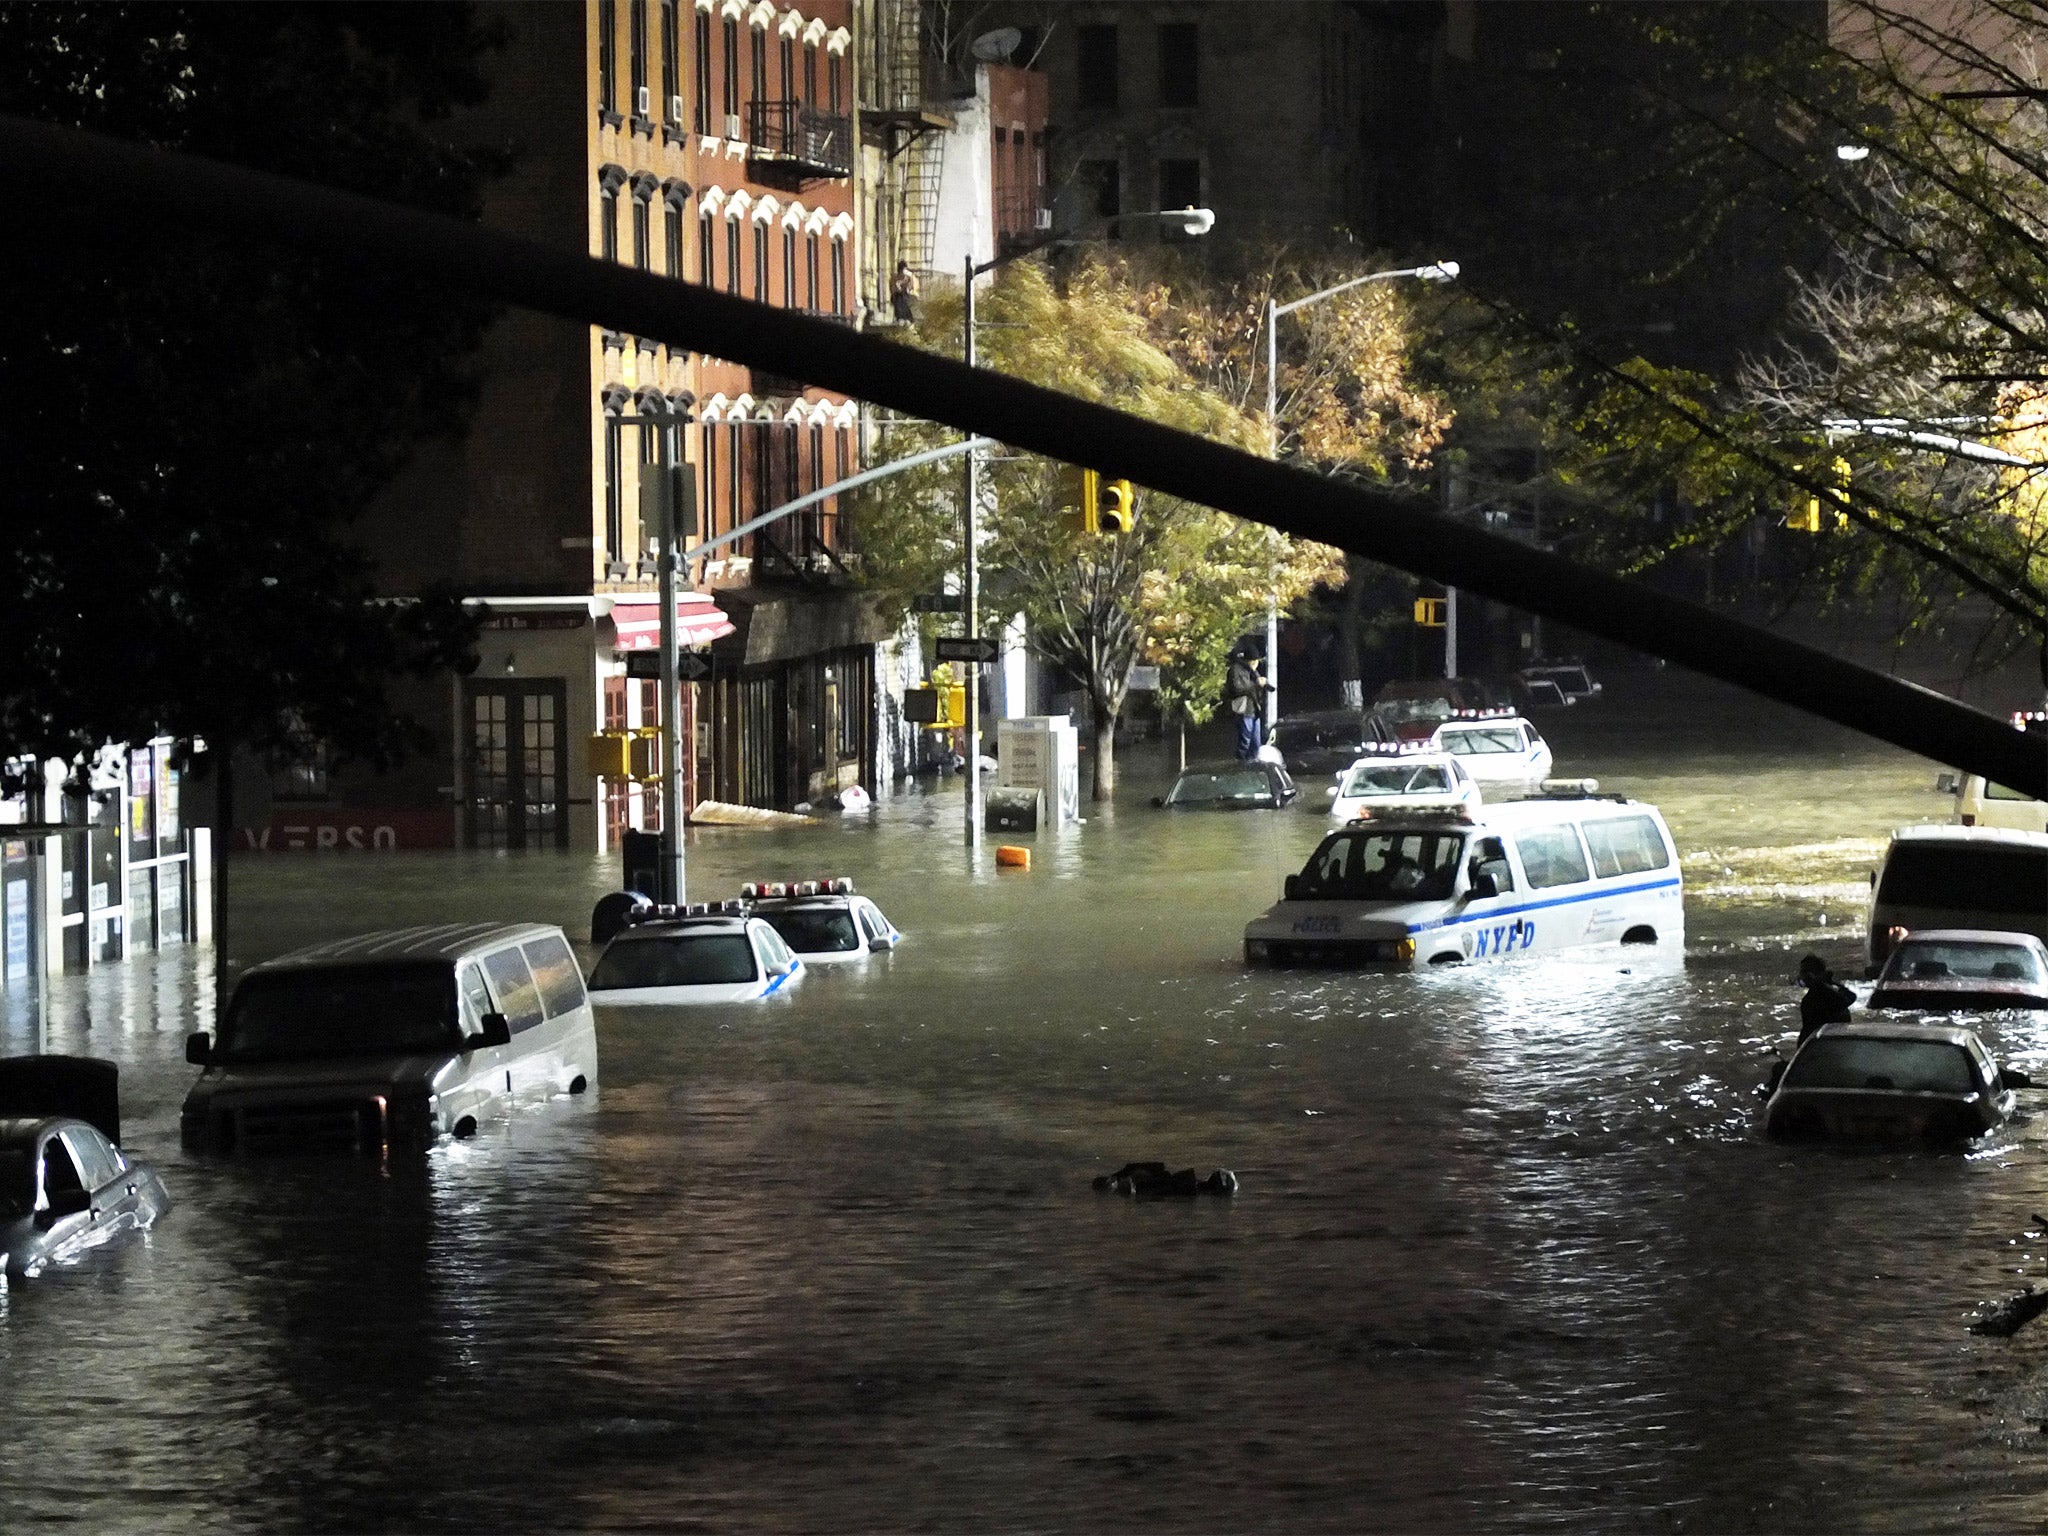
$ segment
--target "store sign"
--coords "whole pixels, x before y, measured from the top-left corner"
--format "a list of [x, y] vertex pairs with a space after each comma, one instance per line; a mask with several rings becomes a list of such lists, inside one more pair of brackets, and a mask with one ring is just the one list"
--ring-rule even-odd
[[454, 818], [450, 812], [418, 809], [290, 808], [276, 811], [268, 827], [239, 829], [243, 847], [250, 852], [336, 851], [389, 851], [455, 847]]

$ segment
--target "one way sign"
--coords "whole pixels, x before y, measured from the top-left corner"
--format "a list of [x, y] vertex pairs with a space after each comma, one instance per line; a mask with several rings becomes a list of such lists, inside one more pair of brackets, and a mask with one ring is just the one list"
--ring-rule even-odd
[[[661, 673], [659, 650], [643, 650], [626, 653], [627, 677], [642, 680], [659, 680]], [[685, 682], [699, 681], [709, 676], [711, 671], [711, 662], [709, 657], [701, 653], [685, 650], [678, 654], [678, 678]]]
[[935, 643], [936, 659], [940, 662], [959, 662], [981, 664], [994, 662], [1000, 653], [997, 641], [988, 637], [970, 636], [966, 637], [939, 637]]

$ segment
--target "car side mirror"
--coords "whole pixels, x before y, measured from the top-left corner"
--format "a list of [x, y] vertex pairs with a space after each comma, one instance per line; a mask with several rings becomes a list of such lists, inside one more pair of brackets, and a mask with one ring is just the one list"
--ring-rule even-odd
[[1283, 899], [1290, 901], [1302, 899], [1302, 886], [1301, 877], [1295, 874], [1291, 874], [1285, 877], [1283, 888]]
[[91, 1209], [91, 1195], [82, 1189], [61, 1192], [50, 1197], [47, 1207], [36, 1214], [36, 1225], [45, 1231], [60, 1220], [73, 1215], [83, 1214]]
[[887, 952], [892, 946], [885, 935], [870, 940], [867, 947], [870, 952]]
[[767, 973], [772, 977], [786, 977], [794, 972], [796, 968], [796, 961], [788, 961], [771, 963], [767, 968]]
[[203, 1032], [188, 1035], [185, 1045], [185, 1058], [188, 1064], [206, 1067], [211, 1065], [212, 1043], [210, 1034]]
[[1156, 808], [1163, 808], [1167, 802], [1163, 796], [1155, 796], [1151, 798], [1151, 804]]
[[1937, 793], [1953, 795], [1959, 793], [1961, 788], [1961, 777], [1953, 772], [1938, 773], [1934, 788]]
[[470, 1050], [485, 1049], [505, 1046], [511, 1042], [511, 1032], [509, 1020], [503, 1012], [490, 1012], [480, 1018], [478, 1032], [466, 1038], [465, 1047]]
[[2032, 1080], [2029, 1074], [2018, 1069], [2006, 1068], [1999, 1072], [1999, 1088], [2004, 1089], [2016, 1089], [2029, 1088], [2033, 1086]]
[[1473, 898], [1492, 898], [1500, 894], [1496, 879], [1491, 873], [1479, 872], [1471, 878], [1470, 893]]

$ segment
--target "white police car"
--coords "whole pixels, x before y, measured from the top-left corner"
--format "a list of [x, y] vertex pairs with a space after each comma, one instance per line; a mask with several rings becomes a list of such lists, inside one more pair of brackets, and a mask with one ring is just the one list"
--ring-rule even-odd
[[812, 881], [751, 883], [741, 886], [740, 898], [747, 911], [768, 923], [791, 949], [810, 964], [835, 964], [859, 961], [871, 953], [892, 951], [903, 937], [872, 900], [855, 892], [851, 879], [840, 877]]
[[769, 997], [800, 979], [805, 966], [768, 922], [736, 909], [739, 903], [724, 903], [721, 909], [703, 905], [679, 913], [658, 911], [627, 926], [610, 941], [589, 976], [588, 987], [594, 1005], [673, 1004], [718, 1004], [754, 1001]]
[[1552, 772], [1553, 752], [1532, 723], [1508, 710], [1462, 710], [1438, 727], [1430, 741], [1431, 748], [1456, 756], [1484, 792], [1495, 795], [1535, 793]]
[[1369, 748], [1336, 778], [1330, 815], [1345, 823], [1365, 816], [1400, 810], [1475, 810], [1481, 802], [1481, 791], [1458, 757], [1416, 745], [1403, 744]]

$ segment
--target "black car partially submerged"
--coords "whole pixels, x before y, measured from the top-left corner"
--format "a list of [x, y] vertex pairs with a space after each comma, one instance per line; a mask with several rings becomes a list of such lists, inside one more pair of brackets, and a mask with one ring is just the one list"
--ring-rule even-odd
[[[157, 1175], [118, 1147], [119, 1121], [116, 1069], [112, 1063], [83, 1058], [41, 1056], [0, 1060], [0, 1279], [28, 1278], [121, 1234], [146, 1228], [171, 1207], [169, 1196]], [[73, 1109], [77, 1114], [49, 1113], [55, 1109]]]
[[1169, 793], [1154, 800], [1156, 805], [1170, 809], [1278, 809], [1296, 798], [1298, 790], [1283, 766], [1262, 761], [1193, 764], [1182, 770]]

